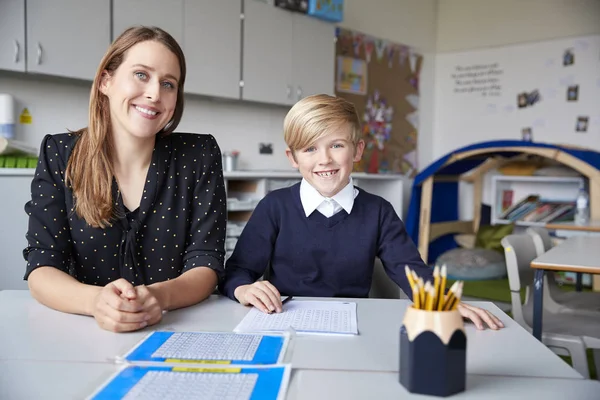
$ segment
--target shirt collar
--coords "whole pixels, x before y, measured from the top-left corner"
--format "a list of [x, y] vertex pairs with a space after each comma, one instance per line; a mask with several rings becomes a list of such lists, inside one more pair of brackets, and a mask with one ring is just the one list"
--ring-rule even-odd
[[[319, 206], [324, 200], [325, 202], [327, 198], [323, 196], [307, 181], [303, 178], [300, 185], [300, 198], [306, 217], [310, 216]], [[355, 195], [352, 176], [350, 177], [347, 185], [335, 195], [329, 199], [336, 201], [349, 215], [353, 207]]]

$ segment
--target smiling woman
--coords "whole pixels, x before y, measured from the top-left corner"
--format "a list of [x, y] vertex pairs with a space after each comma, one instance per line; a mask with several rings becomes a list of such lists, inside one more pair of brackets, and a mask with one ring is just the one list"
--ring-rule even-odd
[[42, 142], [39, 165], [32, 183], [32, 199], [24, 206], [29, 215], [28, 246], [23, 252], [27, 262], [26, 275], [32, 295], [43, 304], [61, 311], [93, 316], [102, 328], [115, 331], [133, 331], [159, 322], [163, 311], [195, 304], [211, 294], [223, 274], [226, 203], [220, 150], [213, 136], [174, 133], [182, 116], [184, 105], [183, 91], [186, 73], [185, 58], [178, 43], [165, 31], [152, 27], [135, 27], [127, 30], [114, 41], [101, 61], [91, 88], [88, 126], [73, 133], [47, 135]]

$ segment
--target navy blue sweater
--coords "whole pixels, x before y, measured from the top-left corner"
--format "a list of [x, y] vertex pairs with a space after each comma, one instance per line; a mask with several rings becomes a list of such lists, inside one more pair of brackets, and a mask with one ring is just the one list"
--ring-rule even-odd
[[270, 265], [269, 281], [284, 295], [323, 297], [367, 297], [370, 289], [375, 258], [380, 258], [389, 277], [394, 281], [412, 298], [412, 293], [404, 271], [405, 264], [426, 280], [432, 278], [432, 270], [424, 264], [415, 245], [408, 235], [402, 222], [389, 202], [380, 197], [359, 189], [350, 215], [344, 209], [328, 219], [317, 211], [306, 217], [301, 203], [299, 190], [300, 183], [290, 187], [273, 191], [263, 198], [252, 214], [238, 241], [233, 254], [226, 263], [226, 277], [220, 288], [223, 293], [235, 300], [234, 291], [238, 286], [253, 283], [263, 275]]

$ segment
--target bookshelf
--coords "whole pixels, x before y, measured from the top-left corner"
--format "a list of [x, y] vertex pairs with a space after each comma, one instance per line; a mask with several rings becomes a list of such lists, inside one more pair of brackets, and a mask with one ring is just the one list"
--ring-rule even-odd
[[523, 199], [531, 195], [537, 195], [541, 201], [558, 202], [574, 202], [577, 196], [579, 188], [585, 183], [585, 177], [559, 177], [537, 176], [524, 176], [494, 175], [492, 178], [492, 191], [491, 220], [492, 224], [506, 224], [513, 223], [520, 226], [545, 226], [549, 221], [542, 220], [533, 222], [520, 220], [527, 214], [523, 215], [515, 221], [503, 218], [503, 203], [506, 203], [505, 194], [512, 190], [512, 200], [510, 204], [515, 205]]

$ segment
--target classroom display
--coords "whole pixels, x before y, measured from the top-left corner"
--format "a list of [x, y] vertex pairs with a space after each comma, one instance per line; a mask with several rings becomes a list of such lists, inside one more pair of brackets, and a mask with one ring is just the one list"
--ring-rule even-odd
[[336, 80], [335, 94], [354, 103], [362, 123], [363, 138], [366, 144], [361, 163], [355, 164], [355, 171], [373, 173], [395, 173], [413, 177], [418, 170], [417, 151], [417, 138], [419, 127], [419, 80], [423, 61], [423, 57], [410, 47], [367, 35], [360, 32], [337, 28], [336, 33], [336, 64], [335, 68]]
[[437, 108], [435, 140], [439, 154], [479, 141], [507, 139], [569, 145], [600, 151], [600, 109], [597, 104], [600, 97], [600, 35], [592, 35], [458, 52], [436, 54], [436, 104], [444, 105]]

